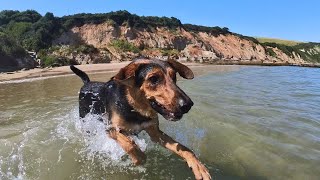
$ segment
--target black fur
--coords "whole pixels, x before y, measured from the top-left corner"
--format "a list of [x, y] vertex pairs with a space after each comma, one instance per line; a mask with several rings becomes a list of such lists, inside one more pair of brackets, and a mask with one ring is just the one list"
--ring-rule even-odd
[[81, 118], [85, 117], [88, 113], [97, 114], [102, 114], [106, 112], [106, 102], [107, 98], [106, 97], [106, 90], [105, 83], [99, 82], [88, 82], [84, 84], [84, 85], [81, 89], [79, 95], [79, 114]]
[[150, 71], [154, 68], [157, 67], [161, 68], [166, 74], [166, 67], [160, 60], [160, 63], [154, 63], [144, 64], [140, 65], [135, 73], [135, 81], [137, 86], [140, 87], [143, 83], [145, 80], [145, 78], [149, 72]]
[[70, 67], [70, 68], [73, 72], [81, 78], [84, 83], [85, 84], [89, 82], [90, 82], [90, 80], [87, 74], [73, 66], [72, 64]]
[[114, 80], [111, 80], [105, 83], [103, 82], [90, 82], [89, 78], [88, 78], [87, 74], [73, 66], [70, 66], [73, 72], [74, 72], [85, 82], [80, 91], [79, 96], [79, 114], [81, 118], [85, 117], [89, 113], [100, 115], [106, 113], [108, 114], [108, 119], [111, 119], [112, 111], [117, 111], [117, 114], [119, 114], [129, 123], [142, 124], [140, 123], [145, 122], [152, 119], [148, 117], [143, 116], [139, 113], [134, 111], [133, 107], [129, 104], [126, 98], [125, 85], [118, 83]]

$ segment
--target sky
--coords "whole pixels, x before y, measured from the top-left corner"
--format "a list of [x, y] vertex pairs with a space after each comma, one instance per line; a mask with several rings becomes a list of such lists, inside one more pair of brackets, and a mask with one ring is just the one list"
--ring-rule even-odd
[[137, 15], [152, 16], [160, 16], [175, 17], [181, 20], [182, 23], [188, 23], [207, 26], [215, 26], [228, 27], [230, 31], [249, 36], [276, 38], [300, 41], [309, 42], [320, 42], [320, 0], [225, 0], [157, 0], [159, 1], [151, 0], [51, 0], [0, 0], [0, 10], [22, 10], [32, 9], [37, 11], [42, 14], [48, 12], [52, 12], [56, 16], [71, 15], [77, 13], [102, 13], [120, 10], [126, 10]]

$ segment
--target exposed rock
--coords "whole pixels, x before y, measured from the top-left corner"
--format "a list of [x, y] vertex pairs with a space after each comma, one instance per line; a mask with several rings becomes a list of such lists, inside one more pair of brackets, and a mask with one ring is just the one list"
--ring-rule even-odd
[[[294, 53], [291, 57], [276, 48], [272, 48], [276, 55], [275, 57], [268, 55], [264, 47], [251, 41], [232, 34], [221, 34], [215, 36], [205, 32], [188, 32], [182, 28], [172, 29], [160, 27], [151, 29], [137, 29], [125, 26], [118, 26], [108, 23], [102, 24], [87, 24], [80, 27], [76, 27], [65, 33], [59, 38], [55, 40], [55, 44], [63, 44], [72, 45], [82, 43], [93, 45], [96, 48], [105, 50], [102, 60], [105, 56], [107, 60], [114, 60], [119, 61], [130, 60], [141, 55], [149, 57], [156, 57], [163, 56], [161, 49], [174, 49], [178, 50], [177, 58], [186, 58], [187, 60], [207, 62], [242, 63], [283, 63], [300, 64], [305, 62], [300, 56]], [[139, 53], [127, 52], [121, 52], [110, 45], [113, 39], [121, 39], [126, 40], [139, 48], [144, 50]], [[79, 54], [73, 54], [68, 56], [75, 59], [79, 64], [90, 63], [104, 62], [105, 59], [101, 61], [90, 56], [86, 56]]]
[[70, 52], [69, 47], [64, 45], [65, 46], [61, 46], [59, 50], [54, 51], [52, 54], [53, 55], [57, 57], [63, 57], [71, 60], [77, 64], [91, 64], [104, 63], [108, 63], [110, 62], [112, 57], [110, 57], [111, 54], [103, 50], [96, 52], [87, 53], [79, 52], [73, 51], [75, 52]]
[[18, 70], [24, 68], [28, 69], [33, 68], [37, 66], [37, 62], [32, 59], [32, 58], [28, 56], [19, 58], [15, 58], [3, 55], [0, 55], [0, 72], [4, 72]]

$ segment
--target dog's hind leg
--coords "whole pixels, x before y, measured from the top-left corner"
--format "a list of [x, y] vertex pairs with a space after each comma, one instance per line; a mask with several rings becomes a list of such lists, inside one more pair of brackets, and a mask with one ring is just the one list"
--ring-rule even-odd
[[111, 138], [117, 141], [117, 142], [126, 152], [130, 157], [135, 165], [139, 165], [144, 163], [146, 159], [146, 156], [136, 144], [131, 137], [129, 137], [120, 132], [113, 128], [109, 130], [108, 129], [108, 133]]

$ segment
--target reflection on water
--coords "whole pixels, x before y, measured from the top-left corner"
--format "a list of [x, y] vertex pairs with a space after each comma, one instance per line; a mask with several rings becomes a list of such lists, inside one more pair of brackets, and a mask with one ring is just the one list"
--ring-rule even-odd
[[[288, 67], [267, 67], [213, 66], [211, 67], [194, 67], [196, 78], [190, 81], [182, 80], [177, 83], [190, 95], [196, 105], [180, 122], [169, 122], [161, 119], [161, 128], [170, 135], [193, 150], [207, 166], [216, 179], [317, 179], [320, 175], [320, 79], [320, 69]], [[0, 85], [0, 179], [94, 179], [98, 178], [115, 179], [193, 179], [193, 175], [183, 160], [151, 142], [148, 136], [144, 132], [135, 138], [141, 148], [146, 152], [148, 159], [145, 165], [137, 167], [131, 165], [129, 159], [118, 145], [104, 134], [103, 125], [92, 116], [86, 117], [85, 124], [78, 120], [78, 108], [77, 93], [82, 84], [81, 80], [75, 76], [65, 76], [58, 78], [53, 78]], [[93, 80], [106, 81], [112, 74], [95, 74], [90, 76]], [[84, 133], [90, 129], [91, 134]]]

